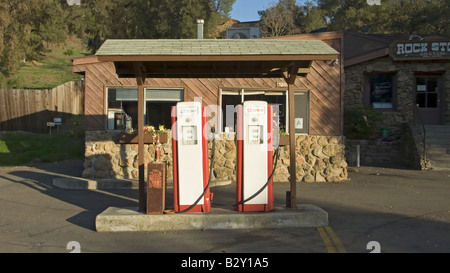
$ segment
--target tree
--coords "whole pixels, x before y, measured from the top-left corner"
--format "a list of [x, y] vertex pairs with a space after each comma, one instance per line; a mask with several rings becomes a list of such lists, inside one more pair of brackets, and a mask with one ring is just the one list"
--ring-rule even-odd
[[296, 18], [295, 22], [298, 26], [301, 33], [308, 33], [314, 30], [321, 28], [327, 27], [327, 23], [325, 19], [325, 12], [321, 9], [313, 4], [313, 3], [308, 1], [302, 8], [302, 12], [298, 14], [297, 18]]
[[437, 34], [450, 35], [450, 26], [449, 28], [450, 21], [449, 17], [450, 9], [450, 5], [448, 1], [434, 0], [432, 1], [417, 1], [413, 3], [407, 2], [398, 2], [393, 5], [392, 20], [392, 32], [398, 33], [419, 34]]
[[[127, 38], [131, 39], [136, 38], [154, 39], [169, 38], [183, 39], [196, 37], [196, 19], [205, 19], [205, 32], [207, 36], [213, 33], [213, 29], [221, 22], [227, 19], [235, 0], [85, 0], [81, 5], [87, 22], [83, 36], [88, 37], [90, 48], [94, 51], [100, 47], [104, 40], [114, 38]], [[70, 29], [77, 29], [75, 25]]]
[[14, 77], [22, 62], [27, 61], [38, 60], [47, 52], [50, 45], [64, 42], [68, 35], [75, 35], [85, 40], [94, 53], [106, 39], [135, 39], [176, 38], [183, 39], [196, 37], [196, 19], [205, 19], [205, 33], [208, 38], [218, 24], [228, 19], [235, 0], [83, 0], [80, 5], [68, 5], [67, 0], [1, 0], [0, 5], [0, 82], [4, 83], [6, 78]]
[[21, 61], [32, 60], [38, 60], [47, 49], [49, 44], [58, 43], [62, 42], [66, 36], [66, 30], [64, 22], [64, 12], [61, 8], [60, 3], [56, 0], [8, 0], [0, 4], [0, 28], [1, 32], [0, 45], [0, 71], [4, 76], [9, 77], [14, 76], [18, 69]]
[[369, 27], [371, 33], [384, 34], [404, 33], [411, 34], [441, 34], [450, 35], [449, 26], [450, 20], [448, 15], [450, 12], [450, 5], [448, 0], [412, 0], [382, 1], [380, 5], [368, 5], [366, 1], [354, 0], [317, 0], [318, 7], [323, 10], [326, 17], [330, 24], [329, 27], [332, 30], [347, 30], [359, 32], [363, 26]]
[[298, 33], [298, 28], [295, 21], [300, 11], [299, 7], [295, 5], [295, 0], [280, 0], [277, 4], [271, 7], [264, 11], [260, 11], [258, 12], [261, 17], [261, 31], [263, 36], [275, 36], [288, 35]]

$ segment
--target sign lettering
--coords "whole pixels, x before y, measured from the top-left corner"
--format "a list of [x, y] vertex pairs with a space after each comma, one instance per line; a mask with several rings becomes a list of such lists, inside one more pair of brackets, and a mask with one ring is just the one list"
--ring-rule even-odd
[[418, 42], [414, 42], [410, 41], [406, 42], [400, 41], [402, 42], [397, 42], [391, 47], [391, 51], [390, 56], [395, 60], [409, 60], [432, 59], [450, 59], [450, 41], [436, 41], [424, 42], [422, 41]]

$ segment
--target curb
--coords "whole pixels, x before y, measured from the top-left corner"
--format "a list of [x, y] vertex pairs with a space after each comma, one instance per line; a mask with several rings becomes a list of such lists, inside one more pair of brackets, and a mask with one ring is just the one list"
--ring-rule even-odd
[[110, 207], [101, 213], [96, 218], [96, 230], [99, 232], [132, 232], [155, 231], [194, 230], [246, 229], [309, 227], [319, 227], [328, 226], [328, 213], [316, 206], [307, 204], [302, 204], [296, 209], [287, 209], [283, 207], [276, 207], [272, 212], [238, 212], [226, 207], [212, 208], [211, 213], [195, 213], [175, 214], [149, 215], [138, 211], [138, 208], [124, 208]]

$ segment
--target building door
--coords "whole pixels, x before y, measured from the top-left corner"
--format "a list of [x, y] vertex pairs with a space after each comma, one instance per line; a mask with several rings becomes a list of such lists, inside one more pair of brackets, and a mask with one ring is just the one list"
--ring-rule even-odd
[[416, 98], [416, 103], [418, 107], [419, 121], [426, 125], [438, 125], [442, 124], [442, 92], [440, 86], [441, 81], [439, 76], [416, 76], [415, 86]]

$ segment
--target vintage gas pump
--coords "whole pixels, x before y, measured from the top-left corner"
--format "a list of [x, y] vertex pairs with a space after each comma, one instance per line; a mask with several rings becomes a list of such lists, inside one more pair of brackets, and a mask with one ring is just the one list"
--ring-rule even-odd
[[208, 167], [209, 163], [208, 154], [208, 144], [207, 133], [205, 129], [207, 120], [205, 107], [202, 107], [201, 102], [179, 102], [177, 106], [172, 108], [172, 124], [173, 168], [173, 176], [174, 208], [175, 212], [210, 212], [211, 208], [211, 194], [209, 190], [209, 172]]
[[273, 194], [273, 142], [272, 133], [273, 127], [272, 122], [273, 108], [263, 101], [245, 101], [243, 105], [239, 105], [237, 111], [237, 207], [238, 211], [268, 211], [273, 210], [274, 195]]

